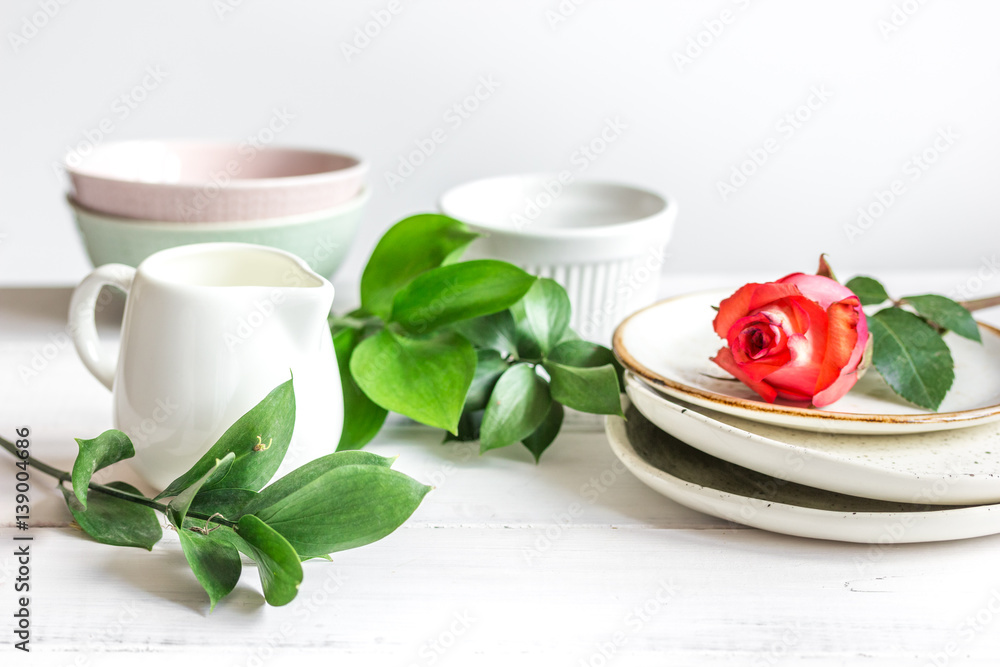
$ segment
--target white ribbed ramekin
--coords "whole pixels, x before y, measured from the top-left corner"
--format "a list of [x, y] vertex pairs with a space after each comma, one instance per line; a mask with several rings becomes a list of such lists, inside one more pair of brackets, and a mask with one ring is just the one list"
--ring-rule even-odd
[[660, 272], [677, 213], [677, 203], [650, 190], [624, 184], [576, 180], [569, 171], [554, 174], [513, 175], [484, 179], [455, 187], [442, 196], [438, 206], [443, 213], [464, 222], [485, 235], [472, 244], [466, 258], [496, 258], [516, 264], [531, 273], [556, 280], [566, 289], [573, 307], [571, 327], [585, 339], [608, 345], [617, 324], [630, 314], [654, 301], [657, 296]]

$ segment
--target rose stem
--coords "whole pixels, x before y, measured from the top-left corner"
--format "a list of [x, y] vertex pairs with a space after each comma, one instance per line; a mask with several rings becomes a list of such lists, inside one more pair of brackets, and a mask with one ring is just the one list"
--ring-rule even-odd
[[959, 304], [969, 311], [972, 312], [1000, 305], [1000, 295], [990, 296], [978, 299], [966, 301], [960, 301]]

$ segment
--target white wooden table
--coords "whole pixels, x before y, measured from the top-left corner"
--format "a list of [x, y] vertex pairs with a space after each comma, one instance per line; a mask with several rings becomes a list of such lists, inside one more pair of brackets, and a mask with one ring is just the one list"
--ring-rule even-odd
[[[637, 482], [614, 458], [601, 431], [565, 431], [536, 467], [527, 452], [515, 446], [480, 457], [472, 444], [439, 445], [442, 433], [396, 421], [369, 448], [376, 453], [400, 456], [396, 468], [436, 487], [404, 527], [376, 544], [335, 555], [333, 562], [310, 561], [298, 599], [284, 608], [266, 606], [253, 567], [246, 568], [238, 588], [209, 615], [207, 598], [188, 569], [174, 533], [168, 530], [152, 552], [99, 545], [69, 525], [71, 518], [51, 479], [36, 472], [32, 480], [31, 654], [13, 650], [16, 564], [13, 489], [15, 470], [12, 459], [0, 451], [0, 665], [84, 665], [210, 664], [217, 667], [300, 664], [423, 665], [530, 664], [601, 665], [772, 665], [776, 664], [995, 665], [1000, 658], [1000, 536], [937, 544], [874, 547], [787, 537], [731, 524], [680, 507]], [[69, 289], [8, 289], [0, 291], [0, 434], [10, 438], [16, 426], [30, 426], [34, 455], [65, 470], [73, 464], [76, 436], [91, 437], [110, 427], [110, 395], [84, 368], [63, 333]], [[664, 294], [734, 284], [737, 278], [721, 276], [667, 276]], [[939, 273], [905, 277], [906, 288], [947, 290], [968, 276]], [[112, 474], [146, 488], [125, 465]], [[18, 373], [35, 360], [37, 375]], [[982, 318], [997, 323], [1000, 312]]]

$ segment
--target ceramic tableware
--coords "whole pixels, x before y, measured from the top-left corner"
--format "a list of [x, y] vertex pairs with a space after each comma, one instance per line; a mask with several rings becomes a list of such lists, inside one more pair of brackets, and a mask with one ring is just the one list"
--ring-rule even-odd
[[110, 216], [93, 211], [70, 199], [76, 222], [88, 254], [94, 266], [113, 263], [135, 266], [155, 252], [176, 246], [207, 242], [243, 242], [275, 247], [292, 253], [304, 259], [314, 271], [325, 277], [331, 277], [344, 260], [356, 234], [370, 193], [367, 188], [349, 201], [333, 208], [289, 217], [261, 220], [230, 222], [195, 222], [180, 224], [168, 221], [135, 220]]
[[606, 417], [606, 432], [612, 450], [627, 468], [649, 487], [680, 504], [722, 519], [775, 532], [805, 537], [883, 545], [888, 544], [939, 541], [983, 536], [1000, 532], [1000, 504], [960, 507], [897, 503], [857, 497], [816, 489], [762, 474], [713, 457], [684, 443], [660, 430], [624, 399], [626, 419], [614, 416]]
[[724, 343], [712, 330], [713, 308], [733, 292], [729, 290], [683, 295], [665, 300], [630, 315], [616, 330], [613, 343], [614, 352], [626, 368], [667, 395], [707, 408], [759, 422], [806, 430], [835, 433], [896, 434], [962, 428], [1000, 420], [1000, 330], [981, 323], [982, 345], [952, 334], [945, 335], [955, 363], [955, 382], [936, 413], [912, 405], [897, 397], [876, 372], [868, 372], [845, 397], [819, 410], [765, 402], [746, 386], [732, 379], [710, 360]]
[[473, 243], [466, 254], [468, 258], [496, 258], [519, 265], [531, 273], [556, 280], [567, 290], [573, 309], [570, 326], [584, 338], [608, 345], [615, 325], [627, 314], [653, 301], [657, 296], [660, 272], [677, 213], [677, 203], [650, 190], [624, 184], [577, 180], [566, 172], [549, 175], [516, 175], [483, 179], [455, 187], [440, 197], [439, 210], [468, 224], [485, 235]]
[[713, 456], [774, 477], [844, 494], [891, 501], [947, 505], [1000, 503], [1000, 424], [994, 423], [963, 429], [912, 434], [860, 435], [810, 432], [756, 422], [695, 406], [661, 394], [630, 372], [625, 373], [625, 387], [632, 404], [652, 423], [688, 444]]
[[64, 166], [70, 177], [74, 199], [86, 208], [114, 216], [145, 220], [196, 222], [252, 220], [292, 216], [332, 208], [350, 200], [360, 191], [368, 170], [367, 163], [353, 156], [323, 151], [287, 148], [267, 145], [233, 144], [196, 141], [144, 141], [103, 142], [84, 157], [72, 152], [64, 160]]
[[[343, 422], [341, 386], [327, 321], [334, 294], [333, 286], [294, 255], [272, 248], [238, 243], [208, 243], [175, 248], [154, 254], [134, 269], [120, 264], [103, 265], [88, 275], [74, 291], [69, 312], [69, 327], [81, 359], [94, 376], [113, 393], [113, 423], [130, 436], [137, 452], [131, 463], [152, 485], [162, 488], [188, 469], [235, 421], [281, 383], [294, 376], [296, 418], [292, 443], [283, 465], [283, 471], [335, 450]], [[97, 337], [93, 311], [101, 288], [108, 285], [127, 292], [118, 356], [106, 356]]]

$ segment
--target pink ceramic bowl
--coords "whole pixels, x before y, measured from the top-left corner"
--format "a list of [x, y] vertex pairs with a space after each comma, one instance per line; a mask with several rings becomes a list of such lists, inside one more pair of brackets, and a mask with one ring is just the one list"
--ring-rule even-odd
[[125, 141], [103, 143], [84, 157], [73, 152], [65, 157], [64, 164], [72, 183], [74, 199], [83, 206], [102, 213], [131, 219], [187, 222], [240, 221], [286, 217], [328, 209], [348, 201], [362, 189], [368, 169], [367, 163], [352, 156], [315, 150], [192, 141]]

